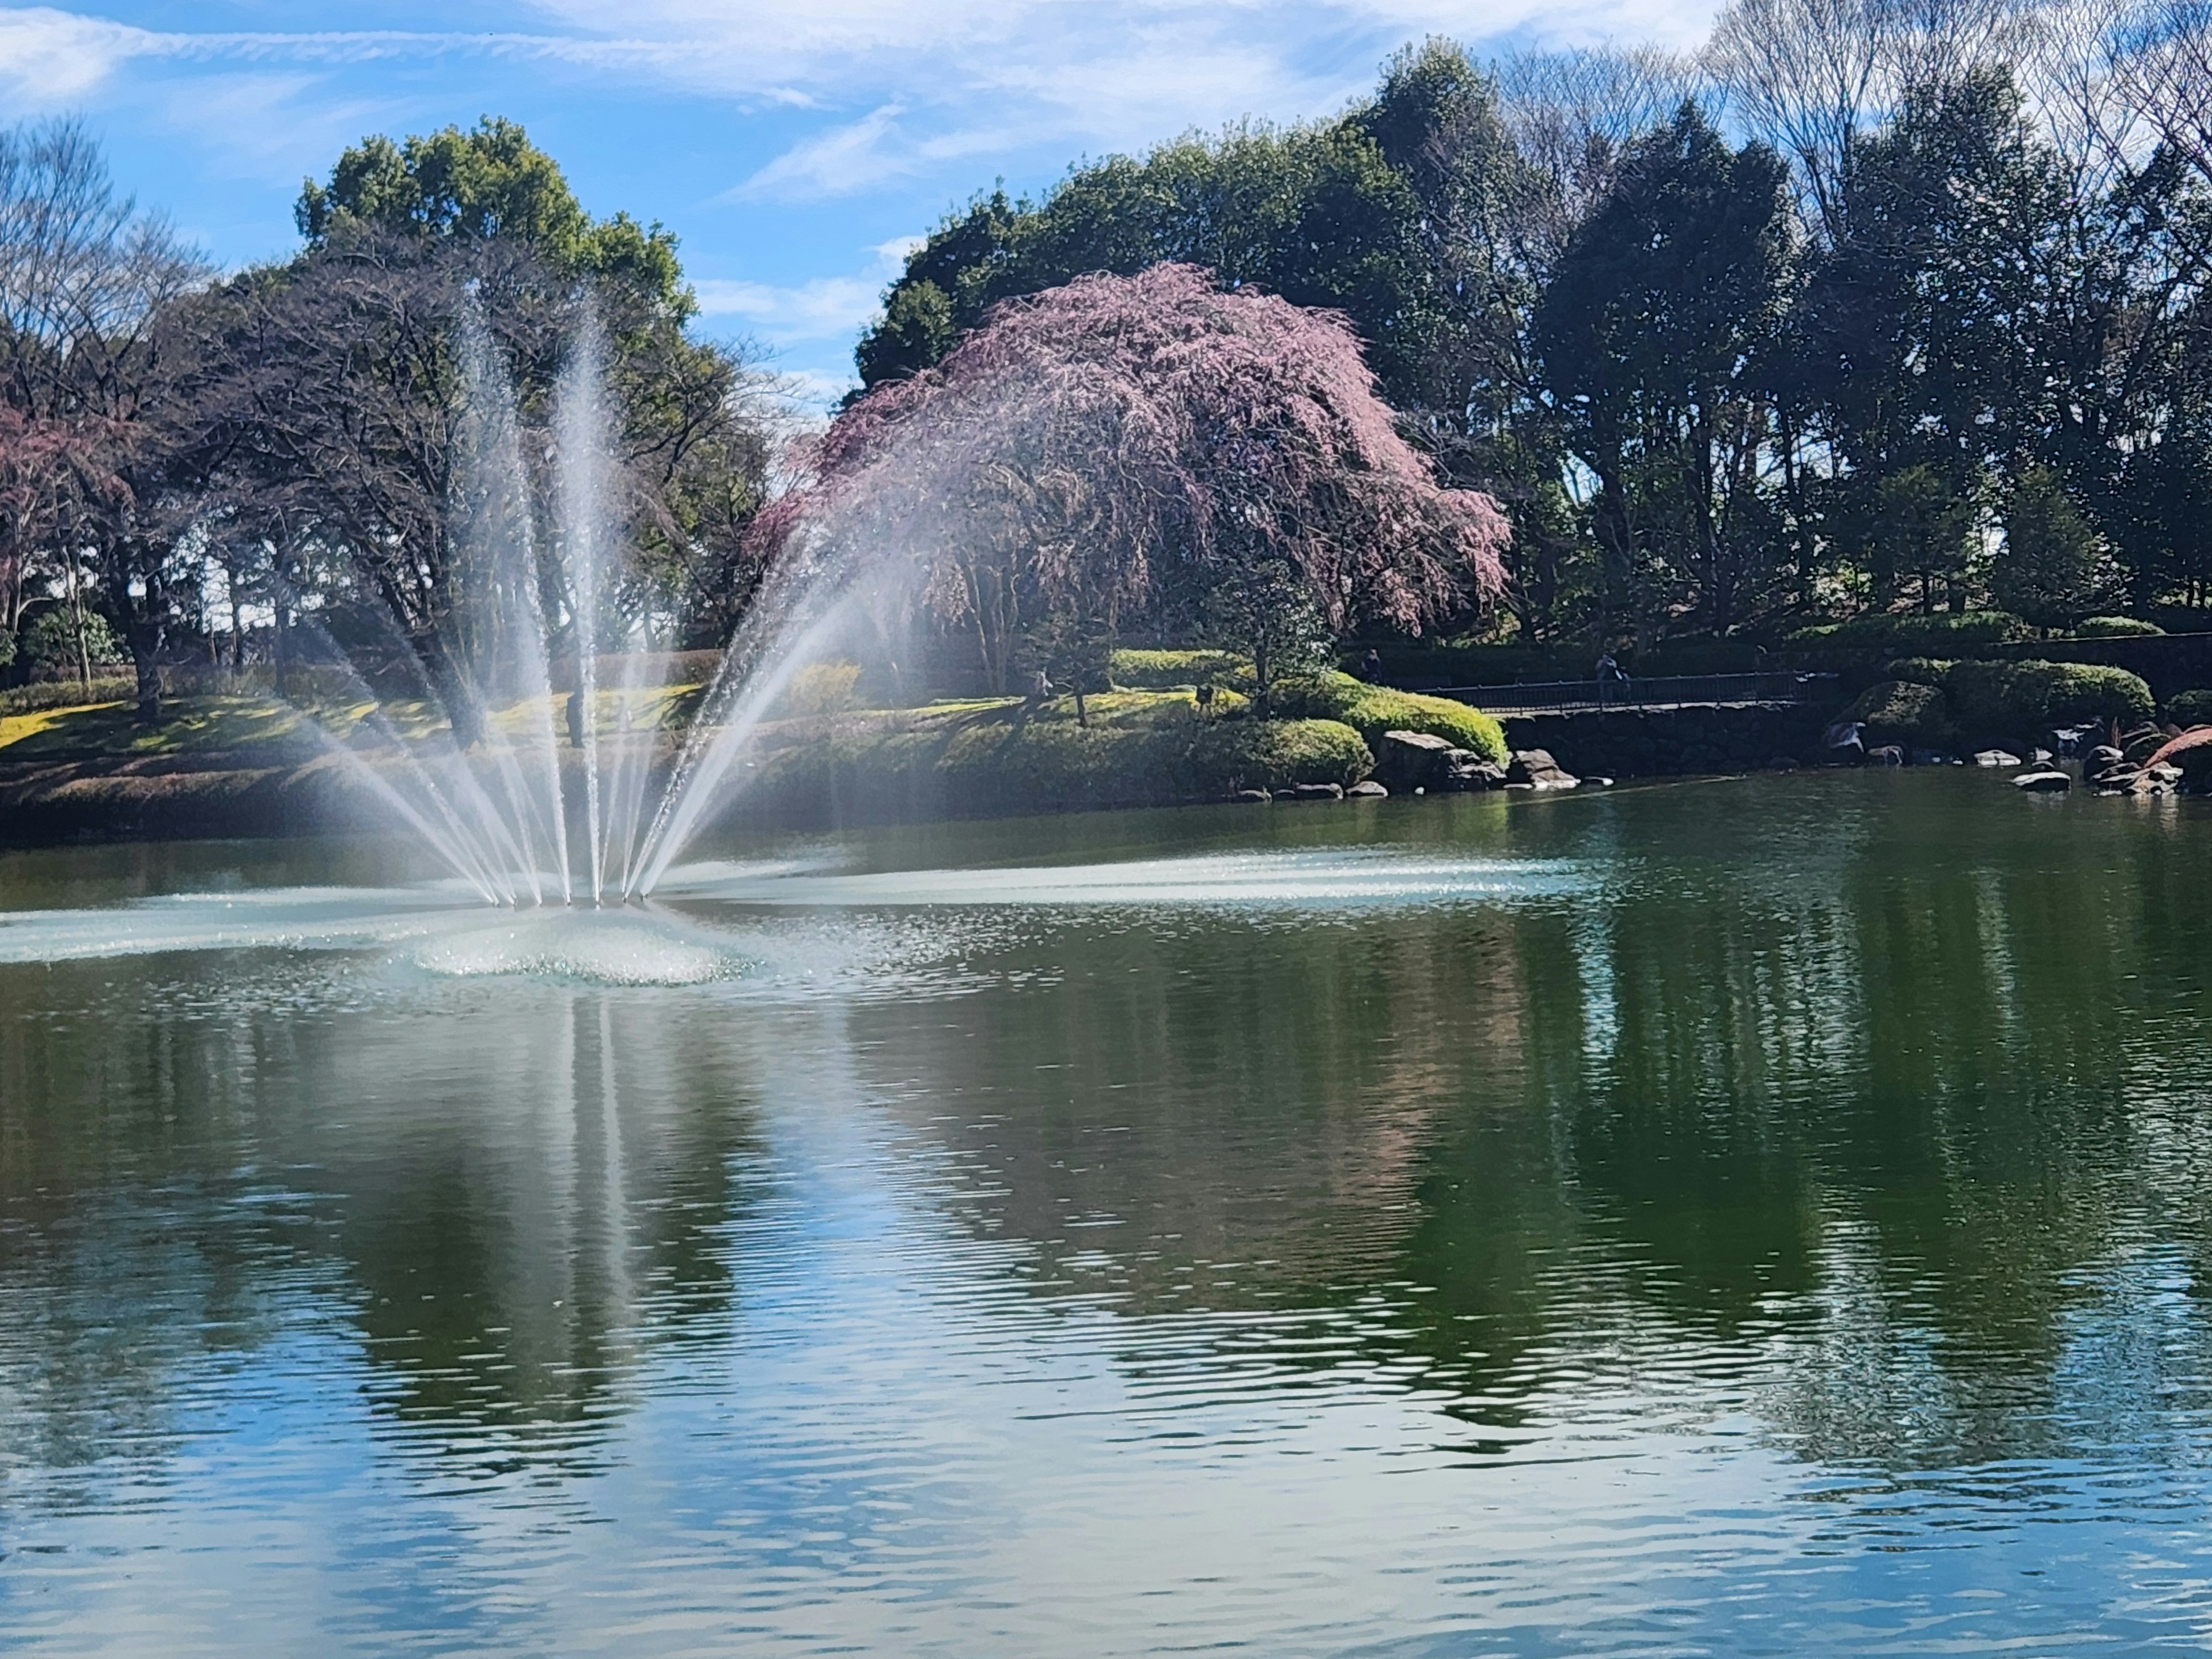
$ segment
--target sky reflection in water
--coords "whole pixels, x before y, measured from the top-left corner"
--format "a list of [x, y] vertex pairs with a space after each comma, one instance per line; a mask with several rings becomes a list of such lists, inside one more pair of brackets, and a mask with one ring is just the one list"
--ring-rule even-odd
[[137, 897], [0, 871], [0, 1650], [34, 1652], [817, 1651], [1121, 1654], [1213, 1642], [1273, 1653], [1860, 1652], [2196, 1645], [2207, 1633], [2207, 1266], [2204, 954], [2212, 889], [2200, 804], [2024, 803], [1987, 779], [1771, 780], [1558, 803], [1142, 817], [975, 830], [975, 870], [937, 832], [885, 833], [693, 874], [665, 907], [599, 918], [496, 916], [363, 885], [275, 890], [328, 874], [307, 854], [235, 891]]

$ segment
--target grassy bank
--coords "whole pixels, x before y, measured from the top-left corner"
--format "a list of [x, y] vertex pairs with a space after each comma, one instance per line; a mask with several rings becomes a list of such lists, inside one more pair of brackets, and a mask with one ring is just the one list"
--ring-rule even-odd
[[[1487, 756], [1504, 752], [1496, 723], [1461, 705], [1386, 691], [1331, 675], [1285, 689], [1275, 719], [1254, 719], [1245, 698], [1224, 690], [1205, 707], [1193, 690], [1120, 690], [1086, 697], [1084, 723], [1071, 696], [1036, 704], [1012, 697], [939, 703], [913, 708], [793, 714], [760, 730], [730, 798], [732, 816], [799, 823], [992, 816], [1218, 800], [1248, 789], [1276, 790], [1303, 783], [1353, 784], [1371, 772], [1375, 756], [1366, 735], [1401, 726], [1436, 732]], [[228, 694], [173, 698], [160, 726], [138, 727], [127, 701], [43, 709], [0, 718], [0, 837], [19, 843], [83, 837], [305, 833], [360, 820], [363, 793], [329, 744], [295, 709], [268, 699]], [[332, 735], [374, 764], [380, 749], [356, 706], [319, 711]], [[669, 726], [654, 734], [644, 720], [635, 741], [654, 744], [659, 764], [672, 759], [678, 723], [696, 701], [696, 687], [668, 693]], [[565, 725], [558, 698], [550, 711], [532, 704], [500, 711], [495, 724], [517, 732], [551, 716], [556, 732]], [[401, 727], [430, 727], [428, 709], [386, 709]]]

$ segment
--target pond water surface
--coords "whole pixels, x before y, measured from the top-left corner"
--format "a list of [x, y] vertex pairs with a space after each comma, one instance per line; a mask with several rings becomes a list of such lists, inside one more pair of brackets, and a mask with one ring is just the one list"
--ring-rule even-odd
[[1212, 810], [873, 832], [726, 851], [642, 913], [519, 919], [457, 906], [373, 846], [84, 848], [0, 858], [0, 1650], [50, 1654], [1134, 1654], [1205, 1648], [1281, 1655], [2037, 1653], [2203, 1648], [2212, 1629], [2212, 803], [2023, 799], [1991, 775], [1914, 772], [1687, 783], [1565, 797]]

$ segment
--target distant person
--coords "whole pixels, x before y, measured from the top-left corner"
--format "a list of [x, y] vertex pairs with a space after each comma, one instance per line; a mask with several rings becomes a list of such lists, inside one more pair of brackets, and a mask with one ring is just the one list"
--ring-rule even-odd
[[1360, 666], [1360, 678], [1371, 684], [1380, 684], [1382, 673], [1382, 662], [1376, 649], [1370, 647], [1364, 655]]
[[566, 711], [566, 722], [569, 744], [574, 748], [581, 749], [585, 744], [585, 713], [583, 691], [580, 689], [572, 692], [567, 702]]
[[1608, 648], [1602, 651], [1595, 665], [1595, 674], [1597, 688], [1597, 700], [1601, 708], [1607, 702], [1613, 687], [1625, 682], [1626, 677]]
[[1055, 687], [1042, 667], [1033, 672], [1030, 681], [1030, 701], [1041, 703], [1050, 700], [1055, 695]]

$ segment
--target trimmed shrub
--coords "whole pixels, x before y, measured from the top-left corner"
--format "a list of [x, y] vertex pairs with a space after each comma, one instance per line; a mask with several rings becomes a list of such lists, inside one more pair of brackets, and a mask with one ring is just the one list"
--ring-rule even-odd
[[1885, 665], [1884, 672], [1889, 679], [1937, 687], [1943, 685], [1945, 677], [1955, 665], [1954, 659], [1919, 657], [1909, 657], [1893, 660]]
[[1790, 643], [1817, 647], [1888, 648], [1910, 655], [1937, 655], [1979, 647], [2014, 642], [2029, 638], [2032, 629], [2023, 619], [2003, 611], [1933, 614], [1888, 613], [1863, 616], [1839, 623], [1825, 624], [1800, 630], [1789, 636]]
[[1339, 721], [1356, 730], [1371, 748], [1385, 732], [1401, 729], [1443, 738], [1493, 763], [1504, 764], [1510, 756], [1502, 728], [1494, 718], [1455, 700], [1375, 686], [1338, 671], [1281, 681], [1274, 693], [1273, 713], [1285, 717]]
[[1846, 709], [1844, 719], [1864, 722], [1869, 744], [1899, 744], [1916, 748], [1946, 749], [1954, 746], [1955, 736], [1945, 692], [1936, 686], [1899, 678], [1869, 686]]
[[19, 714], [126, 700], [136, 696], [136, 679], [106, 676], [94, 678], [88, 690], [77, 678], [34, 683], [0, 692], [0, 715]]
[[1163, 690], [1206, 684], [1249, 685], [1253, 671], [1249, 659], [1233, 652], [1207, 649], [1176, 650], [1124, 648], [1112, 652], [1109, 672], [1114, 685], [1133, 689]]
[[2185, 728], [2199, 725], [2212, 724], [2212, 690], [2193, 689], [2179, 692], [2168, 702], [2168, 719]]
[[2058, 663], [2031, 659], [2015, 662], [1967, 661], [1954, 665], [1944, 681], [1954, 722], [1971, 740], [2033, 736], [2058, 726], [2091, 720], [2114, 720], [2124, 723], [2149, 720], [2155, 706], [2146, 682], [2129, 671], [2102, 665]]
[[2158, 636], [2166, 631], [2154, 623], [2133, 617], [2116, 616], [2090, 617], [2081, 622], [2073, 631], [2074, 638], [2094, 639]]
[[1185, 720], [1157, 725], [1079, 727], [1069, 720], [1022, 719], [994, 712], [983, 717], [915, 726], [865, 715], [791, 743], [763, 757], [757, 785], [740, 799], [752, 809], [811, 816], [875, 818], [936, 815], [972, 816], [1220, 799], [1245, 787], [1275, 789], [1308, 781], [1352, 785], [1371, 772], [1374, 757], [1358, 733], [1340, 722], [1320, 720]]

